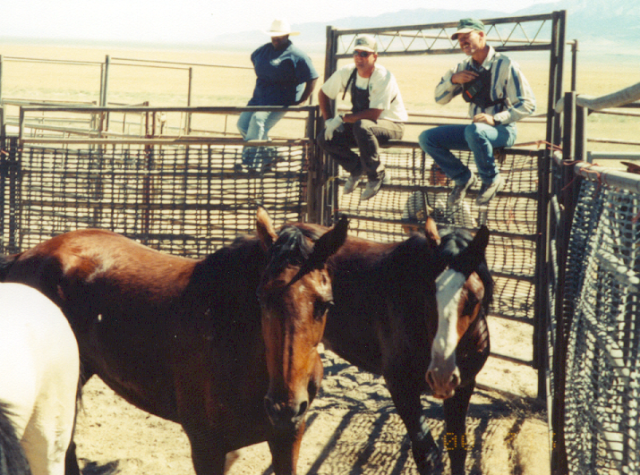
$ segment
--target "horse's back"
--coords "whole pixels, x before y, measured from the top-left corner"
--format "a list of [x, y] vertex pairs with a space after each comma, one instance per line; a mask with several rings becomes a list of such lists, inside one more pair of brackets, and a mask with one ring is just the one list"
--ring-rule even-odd
[[13, 261], [7, 264], [3, 272], [5, 280], [25, 282], [39, 289], [49, 279], [52, 283], [63, 278], [89, 282], [97, 279], [103, 275], [113, 275], [129, 281], [145, 280], [160, 285], [164, 282], [180, 280], [184, 282], [197, 261], [160, 252], [122, 235], [110, 231], [97, 229], [85, 229], [62, 234], [39, 244], [32, 248], [12, 257]]
[[57, 306], [46, 297], [36, 290], [21, 284], [3, 283], [0, 287], [0, 357], [0, 400], [9, 405], [10, 417], [16, 427], [16, 434], [21, 440], [34, 475], [54, 473], [64, 473], [64, 456], [72, 435], [75, 415], [80, 363], [77, 343], [68, 322]]

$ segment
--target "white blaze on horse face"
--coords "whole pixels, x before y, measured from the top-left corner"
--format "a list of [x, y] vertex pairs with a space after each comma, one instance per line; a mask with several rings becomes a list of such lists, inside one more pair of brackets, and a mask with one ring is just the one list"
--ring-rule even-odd
[[438, 312], [438, 329], [432, 345], [431, 356], [431, 362], [428, 370], [435, 385], [434, 392], [443, 397], [449, 397], [455, 388], [452, 382], [452, 376], [456, 376], [459, 383], [459, 371], [456, 365], [455, 352], [459, 338], [457, 326], [459, 307], [463, 286], [467, 280], [463, 274], [452, 269], [446, 269], [436, 280], [436, 297]]

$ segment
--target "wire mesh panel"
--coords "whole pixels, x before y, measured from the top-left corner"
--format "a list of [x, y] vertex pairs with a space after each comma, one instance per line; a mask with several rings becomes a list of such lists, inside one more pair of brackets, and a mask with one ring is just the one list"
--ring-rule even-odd
[[135, 239], [156, 249], [183, 256], [200, 257], [230, 242], [239, 235], [254, 232], [256, 205], [260, 203], [267, 208], [276, 224], [303, 219], [306, 199], [308, 145], [302, 144], [272, 148], [276, 159], [266, 171], [238, 171], [233, 167], [241, 161], [242, 146], [216, 145], [162, 146], [157, 145], [123, 146], [96, 146], [76, 150], [25, 146], [20, 154], [19, 171], [20, 200], [16, 211], [19, 216], [17, 229], [12, 230], [17, 249], [4, 249], [10, 252], [31, 247], [55, 235], [82, 228], [96, 228], [109, 229]]
[[[350, 231], [362, 237], [382, 242], [389, 242], [404, 239], [409, 228], [423, 225], [427, 214], [431, 215], [441, 227], [460, 227], [474, 229], [485, 223], [493, 233], [487, 252], [487, 260], [496, 282], [493, 308], [499, 315], [532, 320], [535, 294], [534, 285], [536, 254], [536, 234], [538, 197], [538, 152], [511, 150], [501, 156], [501, 171], [506, 181], [505, 187], [490, 203], [489, 207], [480, 207], [474, 203], [479, 187], [471, 189], [462, 204], [453, 210], [447, 207], [447, 198], [454, 184], [435, 165], [432, 158], [422, 152], [417, 145], [412, 148], [386, 149], [382, 155], [382, 161], [391, 179], [391, 185], [384, 185], [379, 193], [369, 200], [360, 201], [360, 190], [344, 196], [341, 186], [335, 187], [336, 204], [333, 211], [351, 216]], [[471, 152], [458, 152], [458, 156], [476, 173], [476, 168]], [[342, 169], [337, 184], [343, 183], [347, 175]]]
[[640, 226], [637, 218], [640, 214], [640, 196], [633, 192], [584, 181], [581, 188], [579, 204], [573, 220], [567, 275], [572, 275], [572, 286], [577, 290], [568, 294], [575, 308], [571, 325], [567, 358], [565, 432], [569, 473], [581, 474], [637, 473], [640, 469], [640, 455], [638, 443], [640, 391]]

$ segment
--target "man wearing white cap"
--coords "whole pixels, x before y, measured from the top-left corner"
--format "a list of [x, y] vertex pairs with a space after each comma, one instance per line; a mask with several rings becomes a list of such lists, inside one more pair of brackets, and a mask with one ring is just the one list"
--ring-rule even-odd
[[[310, 58], [289, 40], [289, 36], [299, 35], [299, 32], [292, 32], [287, 20], [277, 19], [272, 22], [271, 29], [265, 33], [271, 37], [271, 42], [260, 47], [252, 53], [251, 58], [257, 78], [252, 98], [248, 101], [248, 106], [288, 106], [300, 104], [306, 101], [313, 92], [318, 76]], [[253, 112], [242, 112], [236, 125], [245, 141], [255, 140], [260, 141], [269, 140], [268, 131], [285, 115], [284, 111], [265, 112], [267, 111]], [[263, 170], [273, 159], [273, 150], [265, 147], [244, 147], [242, 163], [236, 165], [236, 169]]]
[[[389, 179], [379, 155], [379, 145], [389, 141], [402, 139], [404, 131], [404, 123], [408, 118], [396, 79], [387, 69], [377, 63], [377, 42], [372, 36], [364, 35], [356, 38], [354, 48], [354, 64], [347, 65], [337, 70], [324, 84], [318, 94], [319, 107], [325, 122], [325, 129], [318, 135], [318, 144], [350, 174], [345, 183], [342, 193], [349, 194], [353, 191], [362, 177], [366, 175], [368, 182], [365, 189], [360, 196], [361, 201], [372, 198]], [[332, 114], [331, 103], [343, 91], [343, 100], [347, 91], [351, 94], [352, 112], [345, 114]], [[359, 148], [359, 154], [351, 150], [355, 147]]]
[[472, 119], [471, 125], [445, 125], [426, 130], [418, 137], [421, 148], [430, 155], [442, 170], [455, 184], [448, 200], [448, 205], [453, 208], [461, 204], [467, 192], [477, 182], [475, 174], [454, 155], [449, 150], [472, 150], [481, 184], [476, 201], [477, 205], [486, 205], [505, 184], [494, 158], [493, 149], [499, 147], [509, 147], [515, 143], [516, 135], [515, 122], [535, 112], [536, 104], [532, 89], [516, 63], [487, 45], [484, 24], [479, 20], [468, 18], [460, 20], [452, 39], [458, 41], [462, 50], [468, 57], [445, 74], [435, 89], [436, 103], [446, 104], [459, 94], [469, 105], [469, 114]]

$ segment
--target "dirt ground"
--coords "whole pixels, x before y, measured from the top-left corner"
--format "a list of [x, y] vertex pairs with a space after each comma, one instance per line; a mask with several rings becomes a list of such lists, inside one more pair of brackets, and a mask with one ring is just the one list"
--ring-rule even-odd
[[[324, 351], [325, 378], [319, 396], [313, 403], [308, 416], [308, 428], [303, 441], [297, 472], [302, 475], [412, 475], [417, 473], [410, 451], [410, 443], [382, 378], [360, 371], [329, 351]], [[480, 375], [478, 382], [506, 389], [516, 397], [489, 390], [477, 390], [472, 399], [468, 418], [466, 443], [469, 447], [467, 469], [469, 474], [502, 475], [543, 475], [549, 473], [549, 442], [544, 405], [535, 399], [536, 375], [532, 369], [491, 358]], [[194, 475], [188, 441], [180, 426], [140, 411], [117, 396], [95, 376], [85, 387], [83, 401], [84, 407], [79, 417], [76, 439], [83, 475], [133, 474], [156, 475]], [[271, 475], [270, 456], [266, 442], [243, 449], [239, 458], [231, 467], [228, 475]], [[522, 348], [525, 358], [530, 349], [530, 341], [527, 329], [514, 329], [512, 323], [504, 324], [496, 319], [490, 321], [493, 347], [499, 349], [501, 342], [508, 343], [510, 349]], [[441, 404], [436, 400], [423, 395], [423, 409], [432, 418], [431, 429], [434, 437], [446, 453]], [[444, 475], [449, 473], [448, 459], [445, 455]]]

